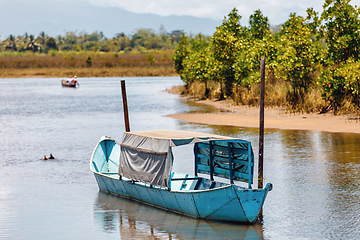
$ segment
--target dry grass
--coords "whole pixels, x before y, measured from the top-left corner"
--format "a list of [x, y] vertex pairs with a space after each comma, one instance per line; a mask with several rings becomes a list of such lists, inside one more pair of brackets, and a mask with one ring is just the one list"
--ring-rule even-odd
[[4, 69], [0, 71], [0, 78], [18, 78], [29, 77], [27, 78], [36, 77], [66, 77], [76, 75], [80, 77], [123, 77], [146, 76], [177, 76], [178, 74], [174, 71], [173, 67], [169, 67], [165, 68], [161, 67], [153, 67], [149, 68], [145, 67], [134, 67], [130, 68], [73, 68], [69, 69], [49, 68], [42, 68], [20, 69]]
[[[279, 80], [273, 81], [268, 80], [266, 84], [265, 97], [265, 107], [280, 107], [286, 110], [290, 113], [300, 112], [304, 112], [308, 113], [313, 112], [320, 112], [325, 107], [325, 103], [321, 95], [323, 91], [318, 87], [311, 88], [299, 104], [294, 106], [289, 102], [291, 86], [287, 82]], [[231, 99], [227, 99], [227, 102], [234, 105], [259, 106], [260, 100], [260, 84], [254, 84], [251, 88], [247, 88], [240, 86], [233, 86], [233, 95]], [[190, 96], [198, 100], [205, 99], [204, 92], [205, 94], [205, 87], [204, 83], [194, 82], [190, 84], [182, 89], [181, 94]], [[220, 84], [217, 82], [211, 82], [207, 85], [211, 90], [212, 94], [210, 99], [215, 99], [220, 97]]]
[[[149, 55], [139, 54], [135, 55], [131, 54], [125, 55], [124, 54], [118, 55], [111, 54], [101, 55], [76, 55], [70, 53], [60, 56], [37, 56], [33, 55], [27, 56], [5, 56], [0, 57], [0, 78], [30, 77], [63, 77], [71, 75], [75, 75], [83, 77], [104, 77], [127, 76], [176, 76], [177, 74], [174, 69], [171, 55], [161, 54], [156, 54], [152, 55], [156, 61], [149, 61]], [[90, 56], [90, 62], [88, 59]]]
[[[105, 67], [110, 68], [115, 67], [154, 66], [174, 66], [170, 56], [156, 55], [147, 54], [131, 55], [102, 55], [98, 56], [89, 54], [88, 56], [82, 56], [74, 55], [69, 53], [62, 56], [37, 56], [15, 57], [17, 56], [9, 57], [0, 57], [0, 68], [19, 68], [17, 69], [26, 68], [64, 68], [93, 67], [98, 68]], [[149, 56], [154, 56], [154, 61], [149, 61]], [[88, 58], [90, 58], [90, 62], [88, 62]]]
[[[205, 94], [205, 84], [200, 82], [193, 82], [190, 84], [187, 85], [189, 86], [184, 86], [181, 92], [181, 94], [190, 96], [196, 99], [206, 99]], [[208, 81], [208, 86], [207, 86], [210, 91], [210, 95], [211, 94], [208, 98], [208, 99], [212, 99], [219, 98], [220, 96], [220, 83], [218, 82], [212, 81]]]

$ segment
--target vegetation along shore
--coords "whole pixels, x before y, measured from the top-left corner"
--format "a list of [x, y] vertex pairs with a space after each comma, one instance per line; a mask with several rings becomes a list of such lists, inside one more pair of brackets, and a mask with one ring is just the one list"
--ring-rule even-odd
[[260, 59], [266, 56], [266, 75], [267, 87], [265, 105], [286, 107], [289, 112], [326, 112], [331, 111], [336, 114], [353, 113], [359, 112], [360, 103], [359, 99], [360, 83], [360, 47], [359, 49], [360, 27], [359, 8], [351, 5], [349, 0], [326, 0], [323, 6], [323, 11], [319, 13], [309, 8], [305, 17], [292, 13], [287, 21], [276, 30], [269, 28], [269, 20], [258, 9], [249, 17], [249, 26], [242, 26], [240, 22], [241, 18], [236, 9], [232, 10], [208, 41], [204, 39], [195, 40], [185, 36], [181, 38], [174, 54], [175, 68], [187, 85], [186, 92], [198, 98], [210, 99], [214, 98], [225, 99], [232, 98], [238, 105], [258, 105], [259, 99]]
[[326, 0], [320, 13], [308, 8], [306, 17], [292, 13], [284, 24], [270, 27], [269, 20], [259, 9], [250, 16], [247, 27], [240, 24], [241, 17], [235, 7], [222, 22], [211, 37], [200, 34], [187, 36], [181, 29], [168, 32], [162, 28], [157, 32], [151, 29], [139, 29], [131, 37], [121, 33], [112, 38], [106, 38], [100, 31], [89, 34], [68, 32], [64, 36], [50, 37], [43, 32], [37, 37], [26, 33], [21, 36], [10, 36], [0, 43], [0, 77], [62, 77], [75, 74], [84, 77], [119, 76], [168, 76], [179, 75], [186, 85], [181, 92], [196, 99], [225, 100], [237, 106], [259, 106], [260, 57], [266, 57], [266, 97], [265, 104], [267, 108], [280, 108], [289, 113], [332, 113], [336, 115], [346, 115], [356, 118], [360, 111], [359, 93], [360, 89], [360, 48], [358, 48], [360, 36], [360, 27], [359, 8], [351, 5], [349, 0]]
[[51, 37], [42, 32], [37, 37], [33, 35], [25, 33], [24, 35], [16, 36], [11, 35], [6, 39], [0, 42], [0, 77], [62, 77], [71, 75], [75, 75], [83, 77], [104, 77], [127, 76], [169, 76], [178, 75], [175, 71], [173, 65], [172, 56], [181, 36], [184, 32], [179, 30], [175, 30], [169, 33], [162, 29], [157, 33], [151, 29], [139, 29], [131, 36], [127, 36], [121, 32], [112, 38], [107, 38], [100, 32], [91, 33], [93, 34], [68, 32], [63, 36]]
[[174, 70], [171, 58], [173, 51], [170, 50], [166, 51], [153, 51], [147, 54], [135, 53], [125, 53], [121, 54], [117, 53], [104, 53], [84, 52], [80, 53], [76, 52], [55, 52], [53, 57], [46, 54], [9, 54], [5, 57], [0, 55], [0, 78], [28, 77], [64, 77], [74, 75], [85, 77], [103, 77], [158, 76], [173, 76], [178, 75]]

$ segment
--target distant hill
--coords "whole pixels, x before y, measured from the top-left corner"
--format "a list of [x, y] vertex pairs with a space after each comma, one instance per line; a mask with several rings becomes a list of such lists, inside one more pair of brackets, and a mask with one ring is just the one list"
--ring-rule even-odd
[[165, 26], [166, 31], [170, 32], [174, 30], [183, 30], [188, 34], [192, 33], [194, 34], [201, 33], [205, 35], [212, 35], [215, 31], [217, 26], [221, 25], [221, 21], [217, 21], [210, 19], [200, 18], [189, 16], [169, 16], [165, 17], [153, 14], [141, 14], [133, 13], [119, 8], [111, 7], [96, 7], [84, 2], [80, 3], [76, 1], [70, 4], [65, 4], [60, 1], [49, 1], [45, 4], [27, 1], [19, 6], [19, 2], [15, 1], [0, 1], [0, 7], [2, 13], [0, 15], [0, 38], [3, 39], [11, 35], [21, 35], [26, 32], [37, 36], [43, 31], [50, 36], [64, 35], [65, 32], [72, 31], [91, 33], [95, 31], [102, 31], [105, 36], [109, 38], [113, 37], [118, 33], [133, 34], [137, 29], [144, 28], [150, 28], [158, 31], [161, 25]]

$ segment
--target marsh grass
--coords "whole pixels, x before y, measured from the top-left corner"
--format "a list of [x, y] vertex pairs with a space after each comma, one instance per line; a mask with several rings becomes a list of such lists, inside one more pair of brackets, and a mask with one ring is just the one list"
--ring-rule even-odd
[[184, 84], [183, 88], [180, 94], [190, 96], [194, 98], [199, 100], [220, 98], [220, 83], [213, 81], [208, 81], [207, 86], [210, 91], [211, 95], [207, 97], [205, 95], [205, 84], [200, 82], [192, 82], [191, 84], [185, 85]]
[[149, 52], [145, 54], [139, 53], [124, 54], [120, 53], [116, 54], [110, 53], [75, 52], [39, 54], [20, 53], [0, 54], [0, 77], [37, 77], [41, 76], [46, 77], [63, 77], [75, 74], [80, 77], [103, 77], [126, 76], [173, 76], [177, 75], [174, 69], [172, 59], [171, 61], [172, 52], [166, 51], [160, 52]]
[[[283, 81], [268, 81], [265, 86], [265, 107], [278, 107], [280, 106], [285, 108], [289, 108], [289, 103], [287, 99], [288, 93], [290, 88], [289, 84]], [[259, 106], [260, 102], [260, 83], [256, 83], [250, 88], [239, 86], [234, 87], [233, 91], [234, 93], [234, 97], [233, 99], [236, 104], [240, 105]]]
[[79, 77], [125, 77], [148, 76], [177, 76], [176, 72], [174, 71], [172, 67], [150, 67], [152, 68], [144, 67], [133, 67], [129, 68], [73, 68], [69, 69], [49, 68], [42, 68], [20, 69], [2, 69], [0, 72], [0, 78], [38, 77], [65, 77], [77, 75]]
[[[265, 86], [265, 107], [280, 107], [289, 113], [304, 113], [319, 112], [326, 106], [324, 100], [321, 95], [323, 93], [319, 87], [315, 86], [309, 89], [307, 94], [303, 98], [297, 105], [293, 105], [288, 101], [291, 97], [291, 85], [287, 82], [280, 80], [273, 80], [269, 79]], [[250, 88], [239, 86], [233, 86], [233, 95], [231, 99], [227, 99], [227, 101], [234, 105], [259, 106], [260, 102], [260, 83], [256, 83]], [[189, 96], [200, 100], [205, 98], [205, 83], [193, 82], [183, 87], [181, 94]], [[211, 95], [210, 99], [219, 99], [221, 90], [219, 82], [209, 81], [208, 86], [213, 94]]]

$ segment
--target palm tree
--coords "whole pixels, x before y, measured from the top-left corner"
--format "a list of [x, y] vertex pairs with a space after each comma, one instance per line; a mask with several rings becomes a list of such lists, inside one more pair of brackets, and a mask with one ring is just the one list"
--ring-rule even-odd
[[16, 43], [15, 41], [15, 37], [12, 35], [11, 34], [7, 40], [7, 44], [6, 42], [4, 49], [6, 51], [17, 51]]

